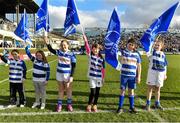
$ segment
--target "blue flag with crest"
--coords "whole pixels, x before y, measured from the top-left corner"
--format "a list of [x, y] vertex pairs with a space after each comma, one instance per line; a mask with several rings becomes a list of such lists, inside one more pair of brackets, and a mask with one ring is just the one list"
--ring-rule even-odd
[[16, 35], [26, 42], [31, 44], [32, 46], [32, 42], [30, 38], [27, 25], [28, 21], [26, 12], [24, 9], [24, 14], [21, 19], [15, 31], [14, 30], [15, 35]]
[[146, 31], [140, 40], [141, 43], [143, 47], [147, 54], [151, 54], [150, 53], [152, 49], [152, 46], [157, 35], [161, 33], [167, 32], [169, 26], [175, 11], [179, 3], [178, 1], [176, 4], [175, 4], [166, 11], [158, 18], [154, 21], [150, 27]]
[[46, 31], [44, 32], [49, 32], [50, 27], [49, 26], [49, 20], [48, 5], [48, 0], [43, 0], [43, 1], [37, 13], [36, 20], [36, 31], [38, 32], [42, 30]]
[[76, 5], [74, 0], [68, 0], [67, 10], [66, 12], [66, 16], [64, 24], [64, 31], [65, 29], [64, 35], [66, 36], [70, 34], [72, 34], [76, 32], [75, 26], [79, 24], [80, 24], [80, 22], [77, 11]]
[[110, 65], [118, 70], [120, 70], [121, 65], [119, 61], [118, 60], [118, 46], [120, 39], [120, 22], [117, 12], [116, 8], [115, 8], [111, 16], [108, 27], [106, 35], [104, 41], [105, 39], [105, 59], [108, 64], [110, 64]]

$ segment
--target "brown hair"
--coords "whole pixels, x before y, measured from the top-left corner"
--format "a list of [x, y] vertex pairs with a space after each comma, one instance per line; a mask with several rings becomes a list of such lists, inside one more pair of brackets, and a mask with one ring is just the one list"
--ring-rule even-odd
[[137, 44], [134, 38], [130, 38], [127, 42], [126, 47], [127, 45], [127, 44], [131, 43], [135, 45], [134, 51], [138, 50], [137, 49]]
[[60, 44], [61, 50], [62, 48], [62, 43], [65, 42], [68, 44], [69, 47], [69, 42], [66, 40], [62, 40]]
[[164, 39], [162, 38], [158, 38], [154, 41], [157, 42], [158, 42], [162, 45], [162, 49], [160, 50], [164, 50], [165, 46], [164, 43]]
[[39, 53], [43, 56], [42, 57], [43, 62], [48, 63], [47, 59], [43, 51], [42, 50], [38, 50], [36, 53], [36, 56], [38, 52]]
[[19, 51], [17, 49], [13, 49], [11, 52], [12, 55], [13, 53], [14, 52], [15, 52], [19, 54]]
[[[98, 48], [100, 51], [100, 45], [96, 43], [92, 45], [92, 50], [94, 48]], [[98, 53], [99, 57], [103, 58], [101, 53], [100, 52]], [[94, 54], [91, 50], [91, 54], [94, 55]]]

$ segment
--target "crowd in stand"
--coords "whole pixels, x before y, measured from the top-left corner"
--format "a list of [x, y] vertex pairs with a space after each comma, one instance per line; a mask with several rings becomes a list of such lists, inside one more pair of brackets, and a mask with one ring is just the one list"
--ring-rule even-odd
[[[164, 39], [165, 43], [165, 46], [164, 51], [167, 52], [180, 52], [180, 33], [165, 33], [167, 34], [162, 34], [160, 37]], [[143, 48], [142, 47], [140, 43], [140, 39], [142, 36], [144, 32], [139, 32], [131, 31], [133, 32], [126, 33], [122, 33], [121, 36], [121, 40], [119, 44], [119, 47], [125, 47], [126, 41], [127, 41], [129, 37], [133, 37], [136, 41], [138, 45], [139, 48]], [[104, 34], [100, 34], [102, 35], [90, 36], [88, 37], [90, 45], [94, 43], [95, 42], [96, 42], [102, 45], [103, 47], [104, 45], [104, 40], [105, 36]]]

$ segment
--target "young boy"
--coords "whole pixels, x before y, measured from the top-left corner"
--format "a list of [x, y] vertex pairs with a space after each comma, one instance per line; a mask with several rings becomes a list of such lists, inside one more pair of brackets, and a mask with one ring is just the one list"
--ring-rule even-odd
[[19, 51], [15, 49], [13, 50], [12, 50], [11, 54], [13, 58], [8, 59], [1, 55], [0, 54], [0, 58], [6, 63], [9, 64], [9, 73], [10, 89], [10, 105], [7, 107], [11, 108], [12, 107], [16, 107], [16, 102], [17, 100], [16, 94], [17, 90], [19, 94], [20, 102], [19, 100], [20, 107], [24, 107], [24, 100], [23, 83], [24, 79], [25, 81], [26, 75], [26, 66], [24, 61], [22, 60], [20, 60], [19, 55]]
[[137, 113], [137, 112], [134, 106], [134, 90], [136, 87], [136, 83], [140, 83], [141, 77], [141, 59], [139, 53], [135, 51], [136, 47], [136, 43], [134, 39], [132, 38], [128, 40], [127, 44], [126, 49], [122, 50], [121, 53], [122, 54], [121, 59], [122, 68], [121, 69], [121, 80], [120, 78], [121, 84], [120, 88], [121, 90], [119, 98], [119, 106], [116, 112], [120, 114], [124, 112], [123, 111], [122, 106], [123, 108], [124, 97], [127, 84], [128, 86], [128, 92], [130, 105], [129, 112], [132, 113]]
[[149, 59], [149, 66], [147, 80], [147, 87], [148, 85], [147, 95], [146, 110], [149, 111], [150, 111], [150, 105], [152, 93], [153, 88], [155, 91], [155, 100], [156, 98], [155, 105], [155, 109], [159, 109], [163, 110], [163, 108], [160, 104], [160, 89], [163, 85], [165, 79], [166, 81], [167, 77], [167, 62], [165, 54], [162, 51], [162, 47], [163, 49], [164, 44], [163, 40], [156, 40], [155, 44], [154, 45], [154, 50], [150, 56], [148, 57]]

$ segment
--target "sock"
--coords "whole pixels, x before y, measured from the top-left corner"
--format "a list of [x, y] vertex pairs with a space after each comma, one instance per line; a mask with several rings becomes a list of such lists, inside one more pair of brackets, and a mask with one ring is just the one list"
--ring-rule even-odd
[[62, 105], [62, 100], [60, 99], [58, 99], [58, 105]]
[[67, 104], [72, 104], [72, 99], [67, 99]]
[[155, 105], [158, 106], [160, 105], [160, 101], [155, 101]]
[[130, 96], [129, 97], [130, 108], [134, 108], [134, 95], [132, 95]]
[[150, 99], [149, 101], [148, 99], [146, 102], [146, 105], [150, 105], [151, 103]]
[[119, 108], [122, 108], [124, 101], [124, 96], [121, 96], [120, 94], [119, 99]]

